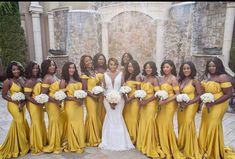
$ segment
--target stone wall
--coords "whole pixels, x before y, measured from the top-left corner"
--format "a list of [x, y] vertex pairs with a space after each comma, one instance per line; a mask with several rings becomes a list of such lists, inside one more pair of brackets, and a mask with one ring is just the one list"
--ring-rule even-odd
[[100, 20], [100, 15], [94, 12], [69, 12], [68, 15], [68, 26], [67, 43], [67, 47], [66, 51], [69, 56], [70, 61], [71, 61], [75, 62], [79, 69], [80, 57], [84, 54], [88, 54], [92, 56], [93, 56], [97, 53], [102, 52], [102, 40], [101, 33], [102, 35]]
[[142, 13], [133, 11], [131, 12], [124, 12], [114, 17], [109, 25], [108, 30], [109, 36], [108, 34], [109, 46], [109, 57], [116, 57], [120, 62], [121, 60], [121, 56], [122, 56], [124, 52], [128, 52], [132, 54], [132, 55], [139, 63], [141, 68], [146, 61], [151, 60], [155, 61], [156, 43], [156, 26], [152, 18]]
[[54, 28], [55, 44], [55, 49], [57, 50], [61, 50], [65, 51], [66, 49], [67, 33], [67, 22], [68, 10], [59, 10], [61, 11], [56, 11], [53, 13], [54, 21]]

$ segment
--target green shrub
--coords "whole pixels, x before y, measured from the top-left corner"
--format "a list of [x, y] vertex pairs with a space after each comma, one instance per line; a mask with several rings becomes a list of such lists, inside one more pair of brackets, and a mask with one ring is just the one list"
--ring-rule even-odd
[[233, 42], [232, 45], [231, 49], [230, 54], [229, 66], [232, 71], [235, 72], [235, 42]]
[[6, 13], [0, 16], [0, 57], [2, 60], [3, 66], [5, 69], [7, 65], [13, 60], [18, 61], [25, 65], [26, 59], [27, 48], [26, 41], [23, 28], [21, 26], [19, 11], [18, 6], [18, 2], [11, 2], [11, 3], [13, 7], [13, 13]]

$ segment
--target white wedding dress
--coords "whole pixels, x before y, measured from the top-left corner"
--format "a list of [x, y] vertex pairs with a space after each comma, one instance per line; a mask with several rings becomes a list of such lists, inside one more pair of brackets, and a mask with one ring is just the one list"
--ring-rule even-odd
[[[106, 111], [106, 113], [103, 125], [102, 132], [102, 141], [99, 146], [99, 147], [103, 149], [119, 151], [132, 149], [135, 148], [131, 141], [129, 134], [122, 115], [123, 110], [124, 106], [124, 101], [122, 97], [120, 101], [116, 106], [114, 110], [111, 108], [109, 103], [105, 98], [104, 100], [104, 104]], [[114, 90], [119, 91], [119, 90], [121, 86], [122, 72], [121, 72], [115, 77], [114, 82], [114, 87], [112, 84], [112, 80], [108, 74], [104, 72], [105, 83], [106, 87], [105, 89], [105, 93], [106, 93], [111, 90]]]

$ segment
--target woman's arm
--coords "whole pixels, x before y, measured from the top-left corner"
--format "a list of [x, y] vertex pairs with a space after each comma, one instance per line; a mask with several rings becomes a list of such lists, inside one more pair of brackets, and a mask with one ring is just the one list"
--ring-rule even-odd
[[9, 90], [12, 85], [12, 81], [7, 79], [7, 81], [6, 79], [3, 83], [2, 96], [2, 98], [8, 101], [8, 102], [12, 102], [18, 105], [19, 103], [20, 102], [14, 101], [12, 100], [10, 96], [7, 95], [9, 94], [7, 94]]

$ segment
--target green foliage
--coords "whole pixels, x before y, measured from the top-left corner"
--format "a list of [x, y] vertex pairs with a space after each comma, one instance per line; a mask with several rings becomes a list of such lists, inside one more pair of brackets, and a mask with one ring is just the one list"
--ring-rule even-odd
[[235, 72], [235, 42], [233, 42], [232, 45], [230, 53], [230, 57], [229, 66], [232, 71]]
[[[3, 66], [6, 68], [7, 65], [13, 60], [21, 62], [24, 65], [26, 61], [26, 54], [27, 50], [26, 41], [23, 28], [21, 26], [19, 11], [15, 9], [13, 14], [9, 14], [1, 15], [0, 18], [0, 57], [2, 60]], [[11, 2], [12, 6], [16, 6], [12, 8], [14, 8], [18, 6], [18, 2]]]

